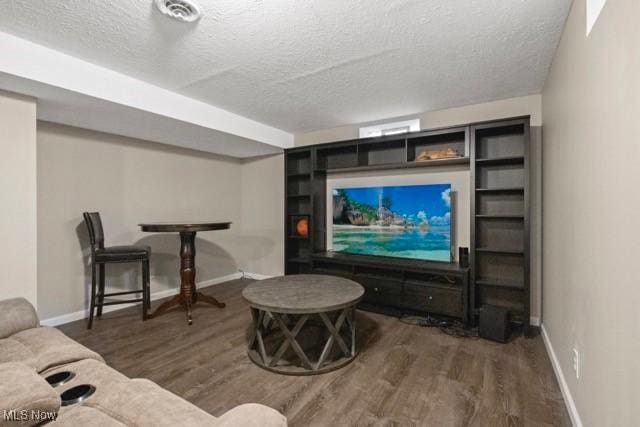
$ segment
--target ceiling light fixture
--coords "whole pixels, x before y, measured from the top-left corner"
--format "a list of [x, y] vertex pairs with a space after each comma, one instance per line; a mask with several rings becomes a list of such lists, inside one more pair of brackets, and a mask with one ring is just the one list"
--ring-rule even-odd
[[201, 10], [194, 0], [153, 0], [158, 10], [164, 15], [182, 22], [194, 22], [201, 17]]

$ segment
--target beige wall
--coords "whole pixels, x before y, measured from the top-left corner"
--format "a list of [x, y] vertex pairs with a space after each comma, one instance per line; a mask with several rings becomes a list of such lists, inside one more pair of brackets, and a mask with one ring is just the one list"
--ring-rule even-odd
[[[531, 316], [534, 323], [539, 322], [541, 307], [541, 271], [542, 267], [541, 256], [541, 224], [542, 188], [541, 183], [542, 151], [542, 100], [541, 95], [526, 96], [460, 107], [422, 113], [418, 115], [421, 121], [421, 128], [426, 129], [453, 126], [468, 123], [527, 115], [531, 116], [531, 207], [532, 211], [531, 222], [531, 243], [530, 247], [532, 267], [531, 272]], [[295, 135], [295, 146], [301, 146], [326, 142], [358, 138], [358, 128], [372, 123], [352, 125], [300, 134]], [[457, 238], [461, 245], [470, 240], [468, 227], [458, 227], [459, 234]], [[461, 191], [460, 198], [469, 194]], [[465, 219], [460, 217], [460, 221]]]
[[35, 99], [0, 91], [0, 177], [0, 192], [2, 199], [0, 214], [0, 271], [2, 277], [0, 281], [0, 299], [16, 297], [26, 297], [32, 304], [37, 305], [37, 278], [36, 259], [37, 255], [36, 214], [37, 201], [36, 196], [36, 104]]
[[284, 275], [284, 154], [245, 160], [242, 166], [242, 189], [243, 254], [245, 271], [266, 275]]
[[[231, 230], [199, 233], [197, 240], [197, 281], [201, 282], [245, 270], [248, 258], [255, 255], [245, 249], [255, 243], [242, 237], [242, 163], [237, 160], [179, 148], [42, 122], [38, 122], [37, 144], [38, 168], [38, 291], [40, 316], [45, 319], [83, 310], [87, 305], [89, 288], [88, 239], [82, 217], [82, 211], [101, 211], [108, 244], [143, 244], [152, 246], [152, 292], [178, 288], [178, 259], [179, 237], [174, 234], [141, 233], [136, 224], [145, 221], [181, 219], [234, 221]], [[112, 289], [129, 289], [139, 282], [139, 270], [129, 265], [107, 266], [107, 284]]]
[[[640, 156], [640, 26], [640, 2], [636, 0], [609, 0], [587, 39], [585, 24], [585, 0], [575, 0], [543, 92], [544, 144], [544, 218], [543, 241], [544, 267], [543, 324], [583, 423], [589, 426], [636, 426], [640, 424], [640, 408], [637, 390], [640, 383], [640, 311], [637, 306], [640, 301], [640, 228], [640, 177], [638, 163]], [[580, 355], [580, 378], [576, 379], [572, 369], [572, 348], [578, 348]]]
[[[531, 126], [542, 126], [541, 95], [526, 96], [447, 109], [426, 112], [417, 114], [422, 129], [430, 129], [488, 120], [531, 115]], [[358, 138], [359, 128], [377, 123], [376, 122], [356, 124], [304, 133], [295, 134], [295, 145], [298, 146]], [[381, 122], [396, 121], [392, 118]]]

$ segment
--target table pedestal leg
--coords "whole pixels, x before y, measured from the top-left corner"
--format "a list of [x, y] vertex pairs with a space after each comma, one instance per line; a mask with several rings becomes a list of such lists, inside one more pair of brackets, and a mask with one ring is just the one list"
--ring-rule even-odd
[[192, 325], [192, 305], [199, 300], [213, 305], [219, 308], [224, 308], [225, 304], [210, 296], [204, 294], [197, 291], [195, 285], [196, 268], [195, 263], [195, 257], [196, 253], [195, 244], [195, 240], [196, 232], [180, 232], [181, 243], [180, 256], [181, 261], [180, 266], [180, 271], [181, 283], [180, 294], [160, 305], [150, 317], [155, 317], [175, 306], [179, 305], [185, 307], [188, 324]]

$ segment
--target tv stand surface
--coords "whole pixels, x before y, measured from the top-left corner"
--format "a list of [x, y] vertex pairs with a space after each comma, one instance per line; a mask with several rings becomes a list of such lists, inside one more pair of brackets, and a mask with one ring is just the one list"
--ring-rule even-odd
[[461, 319], [465, 325], [469, 325], [471, 321], [469, 286], [469, 268], [461, 267], [458, 263], [436, 262], [386, 257], [357, 255], [332, 252], [321, 252], [310, 255], [311, 273], [334, 275], [351, 279], [361, 284], [366, 289], [362, 307], [372, 307], [378, 311], [400, 313], [433, 313]]
[[361, 255], [344, 253], [340, 252], [327, 251], [312, 254], [311, 258], [318, 260], [330, 260], [339, 263], [379, 266], [383, 265], [387, 267], [392, 267], [409, 270], [420, 271], [429, 270], [443, 272], [466, 273], [469, 268], [461, 267], [459, 263], [451, 262], [428, 261], [413, 259], [379, 256]]

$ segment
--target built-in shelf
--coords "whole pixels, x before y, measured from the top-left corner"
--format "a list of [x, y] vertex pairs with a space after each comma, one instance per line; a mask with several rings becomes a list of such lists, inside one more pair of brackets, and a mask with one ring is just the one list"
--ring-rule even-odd
[[512, 192], [516, 193], [520, 192], [524, 192], [524, 187], [495, 187], [493, 188], [476, 188], [475, 190], [476, 192], [489, 193], [508, 193]]
[[287, 261], [292, 263], [303, 264], [309, 264], [310, 262], [310, 258], [301, 256], [302, 257], [296, 257], [288, 259]]
[[312, 173], [308, 172], [296, 172], [294, 173], [288, 173], [287, 176], [289, 178], [301, 178], [310, 177]]
[[520, 318], [525, 312], [525, 305], [522, 303], [506, 301], [502, 302], [492, 301], [492, 304], [498, 306], [506, 308], [509, 312], [510, 316], [510, 322], [521, 323], [524, 321]]
[[508, 248], [486, 247], [479, 247], [475, 249], [478, 252], [502, 254], [523, 255], [524, 253], [522, 249]]
[[524, 164], [524, 156], [507, 156], [505, 157], [483, 158], [476, 159], [476, 164], [481, 165], [496, 165], [517, 164]]
[[301, 236], [293, 235], [289, 235], [288, 238], [294, 240], [309, 240], [309, 237], [307, 236]]
[[518, 214], [475, 214], [476, 218], [481, 219], [486, 219], [507, 220], [524, 220], [524, 215]]
[[479, 309], [486, 304], [508, 308], [510, 322], [523, 324], [525, 334], [529, 333], [530, 306], [529, 255], [529, 224], [527, 220], [529, 208], [528, 198], [529, 150], [530, 139], [528, 118], [516, 118], [503, 121], [474, 125], [470, 131], [472, 197], [471, 238], [472, 282], [475, 293], [473, 307]]
[[419, 161], [382, 164], [342, 168], [324, 169], [317, 169], [318, 172], [337, 173], [348, 172], [384, 170], [393, 169], [420, 168], [438, 167], [445, 166], [470, 164], [470, 159], [467, 157], [459, 157], [457, 158], [453, 158]]
[[493, 287], [515, 289], [520, 290], [524, 290], [524, 283], [512, 280], [497, 278], [482, 278], [476, 279], [475, 284], [482, 286]]

